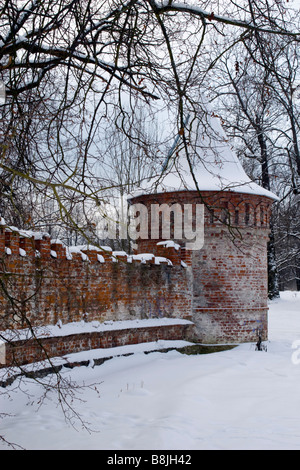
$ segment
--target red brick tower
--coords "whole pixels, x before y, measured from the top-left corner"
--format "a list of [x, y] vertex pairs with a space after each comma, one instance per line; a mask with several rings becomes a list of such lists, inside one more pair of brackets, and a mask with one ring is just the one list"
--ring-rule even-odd
[[138, 252], [158, 253], [159, 242], [166, 239], [163, 235], [163, 221], [159, 231], [153, 230], [152, 206], [166, 204], [174, 209], [181, 207], [182, 218], [188, 204], [193, 206], [193, 228], [196, 229], [196, 205], [204, 206], [204, 245], [199, 249], [187, 249], [190, 241], [185, 235], [183, 218], [182, 237], [176, 237], [175, 224], [175, 215], [171, 222], [170, 238], [180, 244], [182, 256], [189, 271], [192, 293], [191, 319], [195, 324], [193, 340], [203, 343], [232, 343], [257, 341], [259, 334], [265, 341], [267, 337], [268, 295], [267, 288], [267, 247], [271, 206], [276, 196], [254, 183], [248, 178], [236, 156], [232, 151], [218, 119], [212, 112], [198, 110], [196, 118], [190, 119], [185, 129], [185, 140], [181, 139], [173, 148], [173, 153], [168, 156], [159, 184], [154, 187], [152, 181], [147, 181], [131, 199], [131, 204], [141, 204], [147, 208], [149, 225], [148, 232], [143, 239], [137, 239]]

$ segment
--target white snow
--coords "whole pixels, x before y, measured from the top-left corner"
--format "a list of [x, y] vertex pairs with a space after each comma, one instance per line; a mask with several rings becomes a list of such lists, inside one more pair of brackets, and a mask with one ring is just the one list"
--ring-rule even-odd
[[19, 247], [19, 252], [20, 256], [25, 257], [26, 255], [26, 251], [24, 249], [20, 248]]
[[165, 263], [169, 265], [173, 265], [171, 261], [164, 257], [155, 257], [155, 264], [160, 265], [158, 264]]
[[112, 254], [112, 256], [118, 257], [119, 256], [127, 256], [127, 253], [124, 251], [113, 251]]
[[167, 240], [165, 241], [159, 242], [158, 241], [157, 246], [162, 246], [166, 248], [175, 248], [173, 249], [178, 250], [180, 249], [180, 245], [176, 243], [172, 240]]
[[132, 261], [138, 261], [142, 263], [140, 264], [146, 264], [147, 261], [153, 261], [155, 265], [166, 264], [170, 266], [174, 265], [173, 264], [170, 260], [164, 257], [154, 256], [154, 254], [150, 253], [140, 253], [142, 254], [132, 255], [128, 255], [127, 260], [128, 263], [132, 263]]
[[75, 254], [79, 253], [81, 255], [82, 259], [83, 260], [87, 260], [87, 258], [88, 258], [86, 254], [82, 252], [80, 247], [76, 246], [72, 246], [68, 247], [67, 245], [66, 250], [66, 255], [67, 259], [72, 259], [72, 255]]
[[[183, 325], [192, 323], [188, 320], [177, 318], [166, 318], [134, 319], [135, 320], [114, 321], [103, 321], [105, 322], [93, 321], [87, 322], [83, 320], [79, 322], [72, 322], [64, 324], [59, 320], [56, 325], [46, 325], [43, 327], [39, 327], [31, 328], [34, 332], [35, 337], [40, 338], [74, 335], [78, 334], [96, 332], [102, 332], [127, 329], [138, 328], [162, 326]], [[23, 328], [25, 329], [0, 331], [0, 336], [8, 341], [17, 341], [32, 338], [32, 332], [30, 328]], [[88, 317], [88, 313], [85, 313], [86, 317]]]
[[127, 253], [124, 251], [112, 251], [112, 255], [111, 260], [114, 262], [118, 262], [118, 257], [126, 257], [126, 261], [127, 261], [127, 257], [128, 257]]
[[56, 238], [57, 239], [52, 239], [50, 240], [50, 244], [58, 244], [64, 246], [64, 244], [61, 240]]
[[104, 262], [105, 264], [105, 260], [103, 256], [99, 254], [97, 254], [97, 258], [99, 262], [103, 264]]
[[[274, 200], [279, 199], [276, 195], [255, 183], [247, 176], [222, 127], [220, 117], [214, 113], [203, 97], [203, 103], [199, 105], [199, 109], [190, 113], [189, 120], [186, 124], [185, 133], [190, 162], [188, 161], [182, 138], [176, 144], [168, 161], [166, 161], [164, 170], [160, 178], [151, 178], [142, 182], [140, 186], [132, 192], [131, 198], [145, 194], [188, 190], [213, 191], [229, 191], [266, 196]], [[193, 170], [192, 175], [191, 166]]]
[[0, 337], [0, 365], [5, 364], [6, 350], [6, 344]]
[[127, 259], [130, 264], [133, 260], [135, 260], [139, 261], [143, 264], [144, 262], [145, 264], [147, 260], [153, 260], [154, 256], [154, 254], [150, 253], [140, 253], [142, 254], [130, 255], [129, 255]]
[[[87, 244], [88, 245], [67, 246], [66, 247], [66, 258], [70, 260], [72, 259], [72, 254], [77, 253], [81, 255], [83, 261], [89, 261], [88, 255], [83, 252], [88, 251], [96, 251], [100, 253], [107, 252], [112, 252], [112, 248], [108, 246], [102, 246], [98, 247], [93, 245]], [[98, 254], [97, 258], [100, 263], [104, 263], [105, 261], [104, 257], [102, 255]]]
[[[166, 353], [156, 352], [145, 354], [140, 351], [128, 357], [116, 357], [99, 366], [82, 367], [70, 370], [64, 369], [62, 375], [71, 378], [78, 383], [92, 386], [81, 391], [78, 401], [73, 401], [73, 406], [87, 425], [88, 429], [82, 428], [81, 423], [74, 421], [75, 428], [66, 421], [63, 413], [55, 400], [55, 392], [49, 392], [48, 398], [40, 405], [38, 401], [43, 392], [39, 384], [29, 379], [23, 382], [22, 391], [13, 385], [4, 389], [1, 398], [0, 412], [10, 413], [0, 420], [0, 434], [8, 440], [29, 449], [48, 449], [149, 450], [237, 449], [300, 450], [300, 366], [295, 360], [293, 345], [300, 337], [300, 293], [283, 292], [280, 299], [270, 303], [269, 320], [269, 338], [266, 351], [255, 351], [255, 344], [243, 344], [231, 350], [206, 355], [188, 356], [175, 351]], [[3, 442], [1, 449], [9, 448]], [[35, 398], [37, 404], [31, 404]]]

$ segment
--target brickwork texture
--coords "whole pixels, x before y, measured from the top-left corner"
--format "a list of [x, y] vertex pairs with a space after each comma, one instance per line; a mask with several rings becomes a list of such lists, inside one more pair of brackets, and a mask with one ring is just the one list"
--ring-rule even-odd
[[[137, 241], [138, 247], [134, 256], [112, 251], [106, 247], [102, 249], [90, 246], [70, 249], [58, 241], [52, 240], [46, 235], [38, 237], [4, 225], [0, 225], [0, 269], [1, 273], [0, 306], [0, 330], [29, 328], [36, 326], [85, 321], [125, 320], [168, 317], [191, 320], [195, 326], [184, 333], [184, 339], [209, 344], [256, 341], [259, 334], [263, 340], [267, 339], [267, 248], [272, 200], [265, 196], [245, 194], [227, 191], [215, 193], [183, 191], [142, 196], [132, 199], [131, 204], [144, 204], [150, 210], [152, 204], [179, 204], [204, 205], [204, 246], [199, 250], [186, 249], [186, 238], [174, 239], [178, 246], [170, 246], [159, 243], [164, 240], [159, 230], [158, 239], [145, 238]], [[62, 347], [61, 342], [53, 340], [53, 344], [60, 344], [59, 348], [52, 345], [50, 355], [71, 349]], [[158, 335], [144, 335], [149, 342]], [[24, 342], [15, 346], [25, 348]], [[32, 353], [36, 361], [36, 353]]]

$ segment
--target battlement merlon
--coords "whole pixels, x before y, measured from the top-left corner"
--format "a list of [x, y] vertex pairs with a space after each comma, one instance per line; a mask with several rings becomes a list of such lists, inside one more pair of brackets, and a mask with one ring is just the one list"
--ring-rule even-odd
[[31, 231], [27, 231], [21, 230], [16, 227], [6, 225], [2, 217], [0, 220], [0, 255], [28, 257], [46, 259], [69, 260], [94, 263], [125, 263], [161, 265], [182, 265], [182, 261], [186, 262], [186, 255], [185, 250], [171, 240], [169, 240], [157, 243], [154, 253], [140, 253], [128, 254], [123, 251], [113, 251], [111, 247], [107, 246], [95, 246], [90, 244], [74, 246], [66, 246], [60, 239], [51, 239], [49, 234], [45, 232]]

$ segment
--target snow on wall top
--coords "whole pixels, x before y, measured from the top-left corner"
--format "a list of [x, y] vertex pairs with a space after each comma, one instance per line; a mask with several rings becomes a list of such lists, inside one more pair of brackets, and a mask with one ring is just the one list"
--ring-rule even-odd
[[[78, 322], [71, 322], [64, 325], [60, 320], [54, 325], [37, 326], [32, 328], [14, 329], [0, 331], [2, 338], [0, 345], [7, 342], [12, 341], [28, 340], [34, 337], [38, 338], [57, 337], [98, 332], [102, 332], [118, 330], [142, 328], [162, 326], [183, 325], [190, 325], [194, 324], [190, 320], [178, 318], [163, 317], [162, 318], [139, 319], [118, 321], [108, 320], [101, 322], [96, 320], [92, 321], [87, 321], [83, 320]], [[88, 313], [84, 314], [88, 317]]]
[[163, 166], [161, 176], [144, 181], [130, 196], [134, 197], [145, 194], [190, 190], [211, 191], [229, 191], [266, 196], [275, 200], [279, 199], [276, 195], [253, 182], [247, 175], [233, 150], [223, 129], [219, 118], [207, 105], [201, 105], [197, 110], [189, 114], [189, 118], [185, 125], [184, 136], [179, 135]]
[[[0, 228], [1, 226], [0, 237], [3, 243], [0, 243], [0, 254], [10, 255], [17, 254], [22, 257], [33, 256], [40, 258], [41, 254], [40, 247], [37, 242], [44, 242], [43, 251], [43, 256], [71, 260], [79, 255], [83, 261], [90, 262], [92, 257], [102, 264], [108, 262], [116, 263], [120, 260], [130, 264], [135, 263], [173, 266], [172, 261], [161, 254], [165, 254], [169, 256], [176, 253], [176, 263], [181, 264], [182, 268], [187, 266], [181, 261], [180, 252], [179, 253], [180, 246], [171, 240], [167, 240], [157, 244], [158, 250], [161, 246], [162, 251], [159, 256], [153, 253], [146, 253], [128, 254], [124, 251], [115, 251], [109, 246], [97, 246], [89, 244], [72, 246], [67, 246], [59, 239], [51, 239], [49, 233], [29, 230], [21, 230], [16, 227], [6, 225], [4, 218], [0, 216]], [[23, 248], [20, 244], [21, 239], [25, 240], [28, 239], [28, 245]], [[11, 247], [11, 239], [12, 235], [17, 239]], [[6, 241], [6, 234], [8, 236]], [[95, 259], [94, 255], [97, 255]]]

